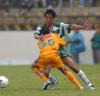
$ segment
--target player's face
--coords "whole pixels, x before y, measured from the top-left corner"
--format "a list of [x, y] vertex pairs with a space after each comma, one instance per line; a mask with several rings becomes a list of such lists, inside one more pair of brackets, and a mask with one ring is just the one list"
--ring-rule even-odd
[[53, 22], [55, 18], [50, 14], [46, 14], [45, 18], [43, 19], [45, 19], [45, 23], [49, 26], [52, 25]]

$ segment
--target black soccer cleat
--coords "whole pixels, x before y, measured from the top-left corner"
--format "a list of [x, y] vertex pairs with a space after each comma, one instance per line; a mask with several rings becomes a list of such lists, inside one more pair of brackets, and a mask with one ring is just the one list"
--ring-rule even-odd
[[51, 82], [49, 80], [47, 83], [46, 81], [42, 87], [43, 90], [47, 90], [49, 86], [50, 84], [51, 86]]

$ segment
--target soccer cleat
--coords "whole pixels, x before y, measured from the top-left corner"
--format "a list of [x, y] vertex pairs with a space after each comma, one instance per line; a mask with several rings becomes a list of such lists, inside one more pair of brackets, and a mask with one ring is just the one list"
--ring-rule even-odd
[[49, 76], [49, 79], [51, 82], [50, 86], [53, 90], [55, 87], [58, 83], [58, 81], [55, 77], [51, 76], [50, 78]]
[[95, 88], [95, 87], [91, 82], [90, 84], [89, 82], [88, 87], [90, 90], [94, 90]]
[[42, 87], [43, 90], [47, 90], [49, 85], [51, 85], [51, 83], [52, 82], [48, 81], [44, 83]]

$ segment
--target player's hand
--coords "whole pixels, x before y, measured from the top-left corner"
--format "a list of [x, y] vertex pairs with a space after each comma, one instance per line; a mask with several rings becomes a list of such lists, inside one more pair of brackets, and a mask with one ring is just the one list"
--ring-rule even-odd
[[84, 29], [91, 29], [93, 25], [91, 22], [88, 21], [84, 23], [83, 26]]

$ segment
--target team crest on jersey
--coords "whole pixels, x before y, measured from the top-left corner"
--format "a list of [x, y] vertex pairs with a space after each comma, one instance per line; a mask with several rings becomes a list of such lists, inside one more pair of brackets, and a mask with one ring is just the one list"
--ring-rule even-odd
[[51, 47], [52, 46], [56, 43], [52, 40], [50, 39], [49, 38], [48, 43]]
[[44, 41], [42, 41], [41, 46], [44, 47], [48, 44]]

